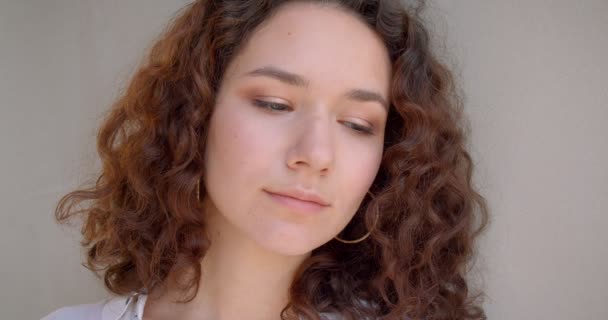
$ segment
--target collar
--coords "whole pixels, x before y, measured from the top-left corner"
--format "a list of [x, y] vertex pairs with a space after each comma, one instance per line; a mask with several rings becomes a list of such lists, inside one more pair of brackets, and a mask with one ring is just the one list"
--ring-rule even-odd
[[102, 309], [102, 315], [101, 320], [142, 320], [142, 317], [147, 296], [145, 293], [135, 292], [128, 295], [120, 296], [107, 299]]

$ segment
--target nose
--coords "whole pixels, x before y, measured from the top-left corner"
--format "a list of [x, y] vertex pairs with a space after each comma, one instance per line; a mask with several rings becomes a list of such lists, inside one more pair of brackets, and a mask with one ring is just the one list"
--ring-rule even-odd
[[333, 165], [335, 156], [334, 152], [333, 139], [329, 117], [318, 115], [311, 115], [307, 120], [302, 122], [296, 135], [294, 135], [294, 142], [287, 155], [287, 164], [290, 169], [303, 171], [306, 170], [313, 174], [327, 174]]

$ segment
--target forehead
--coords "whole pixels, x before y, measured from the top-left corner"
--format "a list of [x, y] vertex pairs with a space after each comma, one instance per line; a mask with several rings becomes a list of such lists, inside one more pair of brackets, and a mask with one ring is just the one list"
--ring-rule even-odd
[[379, 36], [352, 13], [325, 5], [293, 2], [283, 6], [254, 32], [229, 67], [227, 77], [238, 76], [251, 70], [267, 65], [275, 65], [294, 73], [300, 74], [311, 81], [310, 85], [322, 88], [330, 88], [338, 86], [363, 86], [383, 92], [388, 95], [388, 86], [391, 68], [387, 50]]

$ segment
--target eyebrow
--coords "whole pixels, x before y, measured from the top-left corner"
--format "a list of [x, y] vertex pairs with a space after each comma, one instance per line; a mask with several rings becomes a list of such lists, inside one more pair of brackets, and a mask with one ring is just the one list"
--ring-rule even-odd
[[[245, 76], [264, 76], [273, 78], [289, 85], [301, 87], [309, 87], [309, 81], [300, 75], [283, 70], [274, 66], [265, 66], [245, 73]], [[387, 100], [379, 93], [375, 91], [358, 88], [348, 90], [345, 95], [349, 99], [362, 102], [376, 102], [380, 104], [388, 111], [389, 106]]]

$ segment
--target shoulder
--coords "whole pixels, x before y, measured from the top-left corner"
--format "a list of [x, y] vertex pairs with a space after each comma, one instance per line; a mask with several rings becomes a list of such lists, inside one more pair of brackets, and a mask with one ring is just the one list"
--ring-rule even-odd
[[102, 320], [101, 316], [103, 308], [106, 303], [109, 300], [107, 299], [94, 303], [73, 305], [69, 306], [65, 306], [58, 309], [43, 317], [41, 320], [70, 320], [74, 319], [91, 320]]
[[142, 303], [145, 302], [145, 295], [133, 293], [129, 295], [109, 297], [100, 301], [94, 303], [66, 306], [55, 310], [42, 318], [41, 320], [100, 320], [139, 319], [138, 314], [139, 309], [143, 309]]

